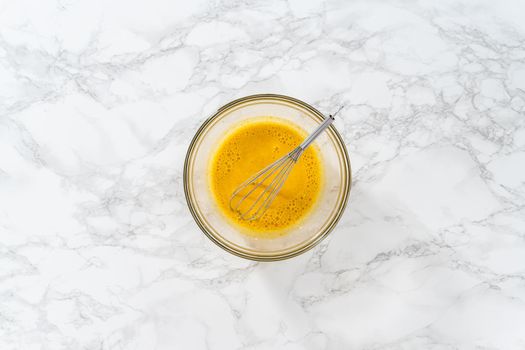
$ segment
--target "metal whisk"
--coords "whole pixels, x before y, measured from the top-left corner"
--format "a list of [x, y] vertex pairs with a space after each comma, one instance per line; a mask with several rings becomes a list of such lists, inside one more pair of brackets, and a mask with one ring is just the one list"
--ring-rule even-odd
[[293, 167], [304, 151], [334, 120], [335, 115], [345, 106], [342, 106], [332, 115], [327, 118], [298, 146], [286, 155], [270, 164], [239, 185], [232, 194], [229, 204], [231, 209], [237, 212], [242, 219], [250, 221], [255, 220], [263, 216], [274, 200], [286, 181]]

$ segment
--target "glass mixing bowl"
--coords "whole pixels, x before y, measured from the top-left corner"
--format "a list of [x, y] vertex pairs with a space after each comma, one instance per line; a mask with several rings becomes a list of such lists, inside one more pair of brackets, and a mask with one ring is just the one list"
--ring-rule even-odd
[[210, 160], [214, 150], [228, 131], [237, 124], [255, 117], [272, 116], [288, 120], [301, 127], [308, 133], [315, 129], [324, 119], [323, 115], [313, 107], [299, 100], [287, 96], [270, 94], [262, 94], [240, 98], [222, 107], [212, 116], [205, 121], [196, 133], [187, 152], [184, 168], [184, 189], [189, 209], [199, 227], [212, 241], [228, 252], [244, 258], [261, 261], [270, 261], [286, 259], [305, 252], [321, 241], [335, 226], [345, 208], [351, 185], [351, 171], [349, 158], [343, 140], [333, 125], [320, 135], [312, 145], [318, 147], [323, 169], [323, 185], [317, 202], [309, 214], [298, 224], [286, 229], [282, 236], [270, 239], [252, 237], [244, 234], [224, 217], [214, 200], [208, 181]]

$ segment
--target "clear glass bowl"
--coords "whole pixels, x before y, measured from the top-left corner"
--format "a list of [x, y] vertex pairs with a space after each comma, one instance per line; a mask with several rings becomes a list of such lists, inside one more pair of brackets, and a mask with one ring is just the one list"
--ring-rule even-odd
[[266, 116], [273, 116], [288, 120], [300, 126], [308, 133], [315, 129], [324, 119], [323, 115], [313, 107], [301, 101], [287, 96], [270, 94], [245, 96], [222, 107], [212, 116], [206, 120], [198, 130], [188, 149], [184, 167], [184, 188], [188, 206], [196, 222], [203, 232], [215, 243], [228, 252], [244, 258], [261, 261], [270, 261], [286, 259], [305, 252], [321, 241], [335, 226], [344, 211], [351, 186], [351, 171], [349, 157], [343, 141], [335, 127], [331, 126], [317, 138], [313, 145], [318, 147], [323, 169], [324, 181], [318, 201], [308, 216], [297, 225], [287, 229], [282, 236], [272, 239], [251, 237], [244, 234], [226, 219], [216, 205], [209, 187], [208, 179], [210, 159], [214, 149], [225, 134], [232, 126], [255, 117]]

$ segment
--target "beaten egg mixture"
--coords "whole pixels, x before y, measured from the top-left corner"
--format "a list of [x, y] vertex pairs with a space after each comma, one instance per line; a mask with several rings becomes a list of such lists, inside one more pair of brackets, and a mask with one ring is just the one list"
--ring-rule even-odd
[[243, 232], [251, 236], [263, 238], [272, 238], [285, 234], [283, 230], [299, 223], [309, 213], [316, 202], [322, 188], [322, 167], [317, 147], [312, 145], [306, 149], [295, 165], [284, 185], [269, 208], [263, 216], [253, 221], [244, 220], [228, 205], [233, 192], [240, 184], [271, 163], [288, 153], [300, 144], [307, 135], [305, 131], [290, 122], [272, 117], [257, 117], [239, 125], [226, 134], [211, 157], [209, 182], [212, 194], [222, 214], [231, 222], [243, 228]]

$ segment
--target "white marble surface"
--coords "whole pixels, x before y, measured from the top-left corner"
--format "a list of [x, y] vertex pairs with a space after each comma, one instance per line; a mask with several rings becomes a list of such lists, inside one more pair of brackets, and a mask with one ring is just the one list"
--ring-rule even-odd
[[[292, 1], [176, 2], [169, 0], [141, 1], [0, 1], [0, 349], [525, 349], [525, 29], [523, 1]], [[256, 263], [230, 256], [208, 241], [193, 222], [185, 203], [182, 184], [183, 161], [188, 143], [201, 122], [221, 105], [237, 97], [262, 92], [284, 93], [304, 100], [329, 113], [343, 103], [347, 104], [336, 123], [347, 143], [355, 176], [348, 208], [333, 234], [312, 251], [291, 260], [277, 263]]]

